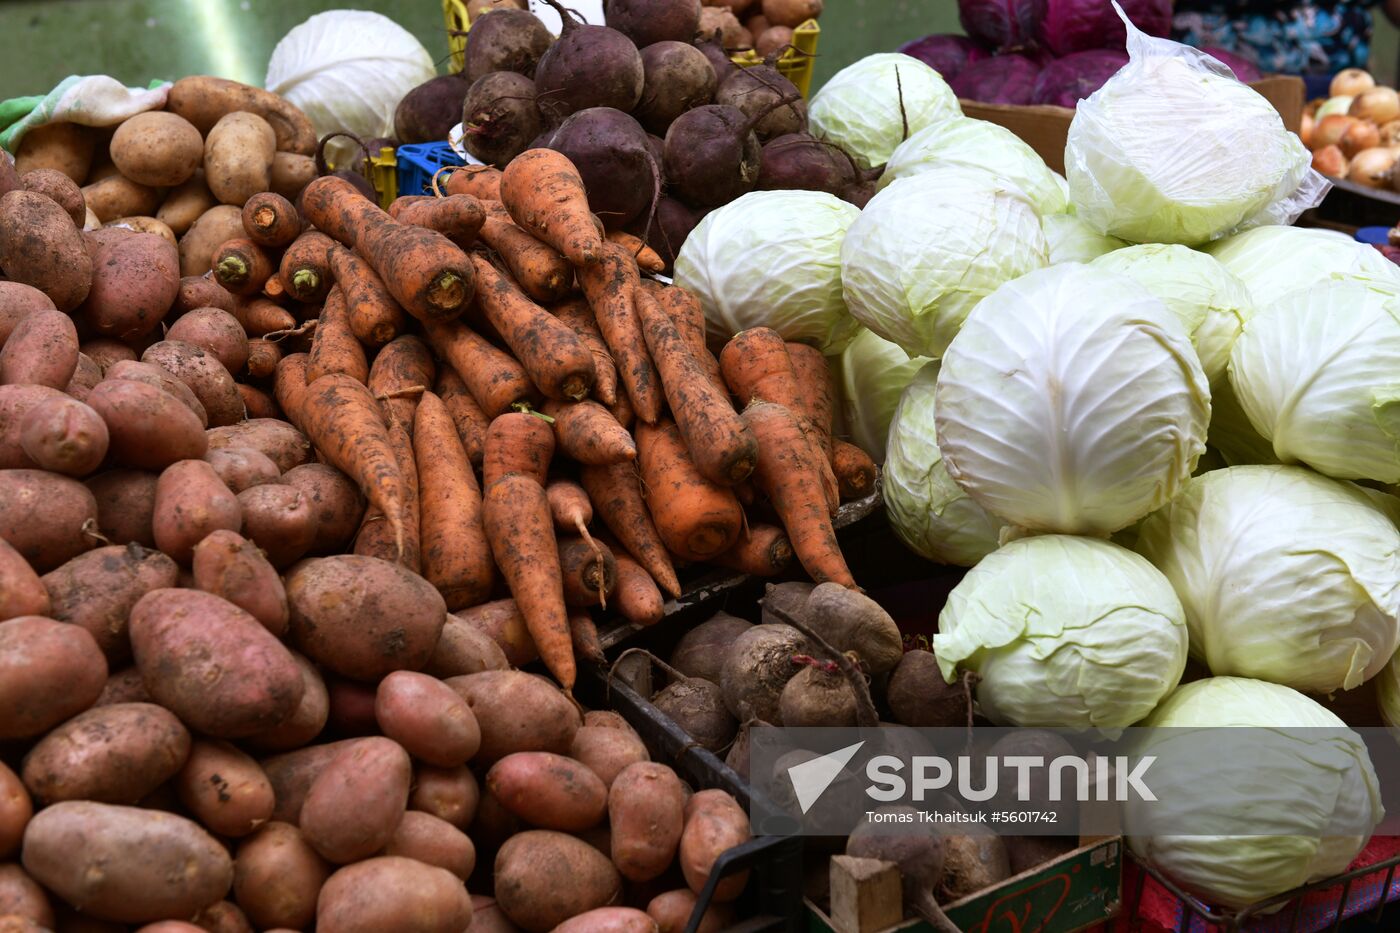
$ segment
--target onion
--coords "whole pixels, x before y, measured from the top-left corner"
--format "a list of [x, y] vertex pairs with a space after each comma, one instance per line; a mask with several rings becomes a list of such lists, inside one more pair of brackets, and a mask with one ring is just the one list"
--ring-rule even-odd
[[1371, 122], [1358, 120], [1348, 127], [1341, 139], [1340, 144], [1343, 151], [1349, 158], [1353, 158], [1359, 153], [1380, 146], [1380, 140], [1378, 128]]
[[1400, 119], [1394, 119], [1379, 127], [1380, 144], [1385, 146], [1400, 145]]
[[1349, 68], [1341, 71], [1332, 79], [1329, 89], [1330, 96], [1349, 95], [1356, 95], [1376, 87], [1375, 79], [1365, 70], [1357, 68]]
[[1318, 149], [1313, 153], [1312, 168], [1322, 174], [1331, 177], [1337, 178], [1346, 177], [1348, 170], [1348, 163], [1346, 157], [1338, 146], [1330, 145]]
[[1377, 87], [1356, 96], [1348, 111], [1349, 115], [1381, 125], [1400, 117], [1400, 96], [1394, 89], [1387, 87]]
[[1299, 136], [1305, 147], [1312, 149], [1312, 138], [1315, 125], [1315, 118], [1310, 114], [1304, 113], [1301, 119], [1299, 131]]
[[1312, 146], [1314, 150], [1331, 145], [1339, 145], [1343, 136], [1351, 126], [1358, 121], [1354, 118], [1343, 114], [1333, 114], [1319, 119], [1315, 125], [1312, 134]]
[[1330, 98], [1318, 108], [1315, 115], [1316, 119], [1320, 120], [1332, 114], [1347, 114], [1355, 97], [1348, 95], [1339, 95]]
[[1376, 147], [1358, 153], [1351, 161], [1347, 176], [1348, 180], [1367, 187], [1378, 188], [1390, 187], [1395, 172], [1396, 156], [1392, 151], [1383, 147]]

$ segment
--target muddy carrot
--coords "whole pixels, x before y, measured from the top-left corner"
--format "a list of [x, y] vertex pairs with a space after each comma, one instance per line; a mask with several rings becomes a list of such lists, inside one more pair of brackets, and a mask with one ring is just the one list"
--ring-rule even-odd
[[620, 377], [637, 417], [651, 424], [660, 416], [662, 405], [660, 378], [649, 353], [638, 313], [634, 305], [634, 295], [639, 290], [640, 276], [635, 261], [624, 249], [614, 244], [608, 244], [601, 262], [580, 270], [579, 278], [601, 333], [617, 365]]
[[330, 265], [335, 281], [343, 291], [351, 330], [362, 343], [372, 347], [382, 346], [404, 332], [407, 327], [408, 318], [373, 269], [359, 257], [345, 248], [337, 246], [330, 253]]
[[413, 335], [404, 335], [394, 339], [378, 351], [370, 368], [367, 385], [375, 396], [384, 400], [386, 406], [406, 428], [412, 425], [417, 404], [417, 396], [404, 391], [417, 387], [428, 388], [435, 384], [436, 366], [431, 352], [421, 339]]
[[575, 609], [568, 614], [571, 632], [571, 638], [576, 658], [580, 658], [595, 664], [604, 664], [606, 659], [596, 626], [587, 611]]
[[271, 396], [260, 389], [246, 384], [238, 383], [237, 388], [249, 419], [258, 418], [280, 418], [282, 413]]
[[637, 430], [638, 457], [644, 494], [650, 515], [667, 550], [687, 561], [705, 561], [734, 547], [744, 529], [744, 513], [737, 498], [728, 488], [709, 481], [697, 469], [674, 423], [664, 420], [654, 426], [640, 425]]
[[273, 389], [275, 400], [290, 422], [299, 429], [306, 433], [303, 423], [303, 403], [307, 388], [306, 371], [308, 356], [305, 352], [284, 356], [275, 366]]
[[694, 295], [682, 288], [662, 286], [659, 282], [648, 279], [643, 281], [643, 285], [658, 302], [677, 328], [694, 354], [721, 394], [727, 394], [729, 390], [722, 377], [719, 362], [707, 346], [707, 324], [701, 304]]
[[483, 457], [483, 486], [489, 488], [499, 479], [511, 473], [517, 473], [531, 477], [543, 487], [554, 452], [555, 444], [553, 431], [546, 419], [532, 413], [520, 412], [507, 412], [493, 419], [487, 432]]
[[642, 240], [638, 237], [623, 231], [614, 230], [606, 233], [606, 240], [622, 246], [632, 254], [641, 270], [650, 273], [662, 273], [665, 269], [665, 264], [661, 257]]
[[469, 195], [462, 194], [445, 197], [399, 198], [390, 206], [390, 216], [402, 223], [419, 226], [438, 231], [463, 248], [469, 247], [474, 243], [485, 220], [485, 213], [479, 200]]
[[595, 370], [594, 397], [606, 406], [614, 406], [618, 400], [616, 366], [598, 328], [591, 309], [585, 299], [575, 298], [554, 306], [550, 311], [573, 330], [594, 358]]
[[599, 262], [603, 255], [603, 239], [593, 220], [583, 182], [574, 164], [563, 154], [547, 149], [530, 149], [518, 155], [504, 169], [501, 180], [501, 200], [518, 224], [565, 255], [577, 267], [582, 268]]
[[878, 470], [872, 458], [864, 451], [855, 445], [840, 439], [833, 439], [831, 465], [839, 484], [841, 499], [846, 500], [859, 499], [869, 495], [874, 491]]
[[418, 471], [422, 575], [441, 592], [450, 612], [487, 601], [494, 582], [494, 567], [482, 523], [481, 496], [472, 468], [446, 405], [436, 394], [423, 393], [416, 412], [413, 435], [413, 449]]
[[494, 202], [483, 202], [486, 218], [479, 237], [498, 254], [524, 292], [537, 302], [547, 304], [565, 298], [573, 288], [575, 277], [573, 266], [562, 254], [514, 223], [503, 206]]
[[322, 302], [333, 281], [329, 255], [335, 244], [332, 239], [320, 231], [307, 229], [282, 254], [278, 275], [287, 294], [297, 301], [308, 303]]
[[572, 480], [556, 478], [549, 481], [546, 487], [546, 493], [556, 530], [569, 534], [576, 534], [590, 542], [594, 541], [587, 527], [593, 517], [592, 505], [585, 490]]
[[400, 421], [382, 400], [379, 404], [387, 421], [387, 435], [403, 480], [403, 502], [398, 522], [403, 531], [403, 542], [400, 546], [393, 534], [394, 523], [386, 517], [388, 513], [380, 510], [371, 503], [352, 548], [355, 554], [375, 557], [399, 564], [415, 573], [421, 573], [421, 528], [418, 474], [409, 427]]
[[573, 607], [606, 606], [608, 597], [614, 589], [616, 581], [616, 566], [615, 559], [610, 549], [594, 541], [566, 535], [559, 537], [557, 544], [562, 575], [566, 605]]
[[608, 407], [610, 412], [620, 425], [630, 430], [635, 423], [635, 416], [628, 395], [624, 392], [619, 394], [617, 404]]
[[454, 424], [459, 441], [462, 445], [470, 463], [475, 467], [479, 467], [482, 461], [485, 436], [490, 423], [460, 377], [450, 365], [440, 367], [434, 390], [441, 399]]
[[276, 249], [285, 249], [302, 233], [302, 221], [294, 205], [287, 198], [272, 192], [262, 192], [252, 196], [243, 206], [242, 220], [245, 231], [250, 239], [261, 246]]
[[530, 403], [538, 399], [538, 393], [522, 366], [510, 355], [500, 350], [462, 323], [454, 322], [425, 324], [425, 330], [433, 347], [455, 370], [462, 379], [483, 413], [490, 418], [511, 410], [517, 404]]
[[608, 409], [596, 402], [586, 400], [566, 403], [547, 401], [541, 410], [554, 420], [553, 429], [560, 450], [570, 458], [580, 463], [600, 465], [635, 460], [637, 456], [637, 445], [626, 429], [616, 421]]
[[452, 171], [442, 186], [447, 195], [468, 194], [483, 200], [499, 200], [502, 171], [486, 166], [473, 165], [458, 168]]
[[732, 549], [711, 559], [712, 563], [744, 573], [765, 577], [776, 576], [786, 571], [792, 562], [793, 556], [792, 546], [786, 532], [782, 528], [772, 525], [761, 524], [750, 526], [748, 534], [742, 537]]
[[799, 395], [800, 409], [796, 414], [815, 430], [818, 442], [829, 459], [831, 453], [831, 436], [833, 420], [833, 398], [832, 375], [825, 356], [815, 347], [805, 344], [789, 342], [787, 346], [789, 357], [800, 387]]
[[286, 298], [285, 290], [283, 286], [279, 275], [275, 274], [267, 279], [263, 286], [261, 293], [262, 297], [266, 298], [274, 302], [280, 302]]
[[216, 282], [232, 293], [239, 296], [251, 296], [261, 291], [265, 283], [276, 271], [275, 261], [268, 251], [249, 238], [241, 237], [226, 241], [216, 251], [212, 260], [212, 269]]
[[297, 324], [295, 317], [287, 310], [269, 299], [258, 297], [249, 299], [238, 298], [235, 304], [233, 314], [250, 337], [259, 337], [293, 329]]
[[456, 612], [455, 616], [488, 636], [500, 646], [509, 664], [515, 667], [521, 667], [538, 659], [538, 651], [517, 605], [513, 599], [507, 598], [489, 602]]
[[665, 605], [664, 599], [656, 583], [643, 567], [622, 550], [614, 547], [617, 582], [612, 595], [613, 605], [617, 612], [630, 623], [641, 626], [649, 626], [657, 623], [664, 617]]
[[253, 338], [248, 341], [249, 347], [249, 356], [245, 369], [250, 378], [261, 379], [272, 376], [276, 370], [277, 364], [282, 358], [282, 352], [276, 343], [260, 338]]
[[585, 465], [580, 470], [580, 480], [594, 506], [594, 510], [630, 554], [636, 559], [667, 593], [677, 597], [680, 593], [680, 585], [670, 558], [646, 506], [634, 463], [621, 463], [602, 466]]
[[344, 297], [339, 287], [333, 287], [327, 297], [321, 312], [308, 356], [307, 381], [314, 381], [321, 376], [333, 372], [344, 373], [362, 384], [367, 382], [370, 368], [362, 346], [350, 330]]

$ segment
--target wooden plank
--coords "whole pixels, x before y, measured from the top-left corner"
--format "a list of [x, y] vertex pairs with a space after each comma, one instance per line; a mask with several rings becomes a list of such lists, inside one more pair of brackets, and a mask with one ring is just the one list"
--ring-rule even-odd
[[837, 933], [874, 933], [899, 925], [903, 918], [902, 879], [896, 864], [886, 861], [837, 855], [831, 858], [829, 867], [830, 879], [831, 921]]

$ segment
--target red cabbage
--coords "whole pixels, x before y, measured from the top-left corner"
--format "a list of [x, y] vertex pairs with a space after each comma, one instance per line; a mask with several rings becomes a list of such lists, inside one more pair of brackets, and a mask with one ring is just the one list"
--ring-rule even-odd
[[1040, 72], [1039, 66], [1028, 58], [1017, 54], [1008, 54], [989, 58], [969, 65], [949, 83], [958, 97], [985, 103], [1022, 105], [1031, 103], [1037, 76]]
[[[1170, 35], [1172, 18], [1172, 0], [1118, 0], [1125, 14], [1137, 29], [1151, 36], [1166, 37]], [[1103, 40], [1099, 47], [1120, 50], [1125, 48], [1126, 32], [1122, 22], [1107, 0], [1103, 0], [1104, 17]]]
[[1032, 103], [1075, 108], [1079, 100], [1087, 97], [1097, 90], [1128, 61], [1127, 53], [1115, 50], [1102, 49], [1074, 53], [1056, 61], [1044, 69], [1037, 78], [1032, 94]]
[[1105, 14], [1115, 16], [1108, 0], [1046, 0], [1046, 8], [1037, 33], [1037, 41], [1060, 57], [1076, 52], [1103, 47], [1105, 43]]
[[1232, 70], [1238, 80], [1245, 83], [1249, 83], [1260, 80], [1262, 75], [1256, 65], [1237, 53], [1214, 47], [1206, 47], [1201, 50], [1222, 62]]
[[962, 27], [969, 35], [994, 49], [1003, 51], [1019, 49], [1032, 41], [1044, 11], [1046, 0], [959, 0], [959, 16]]
[[968, 65], [986, 58], [989, 54], [972, 39], [962, 35], [934, 34], [905, 43], [896, 50], [920, 60], [934, 69], [948, 82]]

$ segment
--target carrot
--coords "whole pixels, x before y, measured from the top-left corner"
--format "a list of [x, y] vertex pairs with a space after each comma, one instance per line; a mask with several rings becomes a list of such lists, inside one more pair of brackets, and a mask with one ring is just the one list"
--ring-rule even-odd
[[325, 233], [309, 228], [301, 234], [282, 254], [278, 275], [287, 294], [297, 301], [313, 303], [322, 301], [333, 283], [329, 255], [335, 244]]
[[212, 260], [212, 270], [216, 281], [233, 294], [243, 296], [254, 295], [261, 291], [265, 283], [276, 271], [274, 260], [264, 248], [249, 238], [235, 238], [224, 242], [215, 253]]
[[273, 386], [274, 398], [290, 422], [300, 430], [306, 433], [302, 418], [303, 404], [307, 389], [306, 370], [309, 354], [298, 353], [285, 356], [276, 364]]
[[616, 585], [616, 562], [611, 550], [593, 540], [561, 535], [557, 542], [566, 605], [573, 607], [601, 606], [605, 610], [607, 597]]
[[742, 482], [752, 473], [757, 459], [756, 440], [735, 411], [727, 395], [719, 392], [676, 327], [650, 292], [638, 288], [636, 303], [650, 350], [661, 376], [667, 399], [682, 437], [700, 474], [714, 483], [729, 486]]
[[655, 280], [643, 280], [643, 285], [658, 302], [677, 328], [721, 394], [728, 394], [728, 388], [722, 377], [719, 362], [709, 350], [707, 343], [707, 324], [700, 301], [687, 290], [675, 286], [665, 287]]
[[285, 289], [283, 286], [279, 275], [274, 274], [268, 278], [264, 284], [261, 293], [262, 297], [266, 298], [274, 302], [279, 302], [285, 298]]
[[291, 409], [278, 392], [278, 402], [290, 415], [295, 410], [301, 414], [301, 428], [325, 460], [355, 481], [371, 504], [387, 516], [399, 554], [406, 544], [403, 514], [406, 497], [404, 476], [397, 460], [381, 410], [367, 387], [342, 374], [334, 373], [322, 377], [305, 388]]
[[418, 404], [413, 431], [413, 450], [418, 471], [420, 522], [423, 576], [442, 594], [450, 612], [482, 603], [490, 596], [494, 580], [494, 568], [482, 524], [481, 494], [465, 450], [458, 437], [456, 428], [443, 400], [433, 393], [424, 393]]
[[553, 314], [571, 328], [593, 356], [595, 376], [593, 396], [606, 406], [616, 405], [617, 399], [617, 369], [599, 330], [592, 311], [584, 298], [574, 298], [566, 301], [550, 309]]
[[352, 549], [355, 554], [370, 556], [397, 563], [415, 573], [421, 573], [421, 527], [418, 473], [409, 426], [400, 421], [384, 402], [379, 402], [387, 421], [387, 435], [402, 477], [403, 501], [398, 523], [402, 530], [402, 545], [394, 536], [394, 523], [386, 518], [387, 513], [371, 504], [363, 520]]
[[477, 304], [488, 321], [497, 331], [542, 393], [549, 398], [564, 400], [579, 400], [589, 395], [595, 380], [595, 369], [592, 355], [571, 328], [528, 299], [511, 281], [482, 256], [474, 254], [471, 258], [478, 284]]
[[488, 166], [468, 165], [453, 170], [446, 180], [443, 189], [448, 195], [468, 194], [483, 200], [499, 200], [502, 171]]
[[759, 455], [756, 476], [759, 485], [766, 493], [788, 532], [794, 552], [810, 577], [818, 583], [832, 581], [855, 589], [855, 584], [840, 549], [821, 487], [818, 456], [794, 414], [783, 406], [756, 400], [745, 409], [743, 417], [759, 441]]
[[569, 621], [571, 632], [571, 638], [575, 655], [592, 663], [601, 665], [607, 661], [598, 634], [596, 626], [588, 613], [584, 611], [576, 610], [569, 613]]
[[460, 315], [473, 295], [473, 272], [465, 254], [441, 233], [396, 222], [346, 180], [332, 175], [319, 177], [307, 185], [302, 194], [302, 207], [309, 221], [333, 238], [355, 249], [374, 269], [397, 301], [409, 313], [423, 320], [448, 320]]
[[776, 576], [786, 571], [793, 559], [792, 546], [787, 534], [781, 527], [761, 524], [750, 526], [748, 535], [742, 537], [734, 547], [722, 554], [711, 559], [713, 563], [744, 573], [759, 576]]
[[598, 327], [616, 363], [622, 381], [638, 418], [651, 423], [660, 416], [662, 405], [658, 373], [649, 353], [634, 300], [635, 293], [639, 290], [640, 276], [635, 262], [624, 248], [609, 243], [602, 261], [579, 271], [580, 284], [594, 313]]
[[487, 214], [479, 237], [499, 255], [523, 291], [538, 303], [550, 303], [566, 297], [572, 290], [575, 278], [573, 267], [562, 254], [547, 244], [542, 242], [513, 222], [505, 208], [497, 202], [482, 202]]
[[469, 247], [474, 243], [485, 220], [485, 212], [479, 200], [469, 195], [450, 195], [446, 198], [424, 197], [420, 198], [400, 197], [390, 206], [390, 216], [402, 223], [419, 226], [438, 231], [463, 248]]
[[664, 599], [656, 583], [643, 567], [620, 549], [614, 549], [617, 581], [612, 595], [615, 608], [622, 617], [633, 625], [648, 626], [658, 623], [664, 616], [665, 608]]
[[500, 646], [509, 664], [515, 667], [521, 667], [538, 659], [539, 655], [524, 619], [514, 599], [506, 598], [485, 603], [454, 613], [458, 618], [487, 635]]
[[788, 342], [787, 347], [790, 361], [799, 385], [799, 411], [794, 412], [816, 432], [818, 443], [827, 457], [831, 457], [831, 435], [833, 420], [833, 399], [832, 376], [827, 360], [820, 350], [807, 344]]
[[458, 373], [485, 416], [490, 418], [511, 410], [514, 405], [533, 402], [537, 397], [537, 391], [523, 368], [513, 357], [497, 348], [460, 322], [425, 323], [425, 331], [433, 347]]
[[547, 420], [536, 414], [521, 412], [507, 412], [492, 420], [486, 435], [483, 457], [483, 485], [489, 489], [496, 481], [510, 473], [517, 473], [534, 478], [543, 488], [554, 452], [554, 434]]
[[280, 418], [282, 413], [271, 396], [259, 389], [252, 386], [240, 383], [237, 388], [245, 406], [245, 410], [249, 419], [260, 418]]
[[237, 298], [233, 314], [250, 337], [260, 337], [295, 328], [297, 323], [295, 317], [287, 310], [269, 299], [259, 297], [249, 299]]
[[381, 348], [370, 367], [367, 385], [376, 397], [384, 399], [386, 406], [407, 429], [414, 421], [417, 397], [407, 394], [397, 394], [416, 387], [429, 388], [435, 383], [436, 367], [431, 352], [421, 339], [412, 335], [402, 335]]
[[606, 239], [624, 247], [633, 255], [642, 271], [655, 274], [665, 272], [665, 261], [640, 238], [620, 230], [614, 230], [606, 232]]
[[680, 596], [680, 587], [673, 565], [645, 504], [635, 466], [632, 462], [604, 465], [584, 465], [580, 472], [580, 480], [592, 502], [596, 513], [619, 540], [624, 548], [641, 564], [662, 589], [674, 596]]
[[454, 424], [459, 441], [462, 445], [469, 461], [473, 466], [479, 468], [482, 462], [484, 442], [489, 423], [459, 375], [449, 365], [440, 368], [434, 390], [441, 399]]
[[[496, 563], [524, 619], [542, 660], [563, 688], [570, 692], [575, 682], [576, 671], [563, 588], [562, 573], [546, 497], [542, 486], [531, 476], [514, 473], [501, 477], [488, 487], [483, 505], [484, 527]], [[492, 445], [488, 442], [486, 454], [488, 463], [493, 457]]]
[[630, 430], [635, 422], [635, 414], [631, 406], [630, 400], [625, 392], [619, 395], [617, 404], [609, 407], [609, 411], [620, 425]]
[[637, 444], [643, 491], [651, 517], [667, 550], [685, 560], [705, 561], [734, 547], [744, 529], [744, 512], [731, 490], [708, 480], [698, 471], [676, 425], [667, 419], [654, 426], [640, 425], [637, 430]]
[[247, 373], [251, 378], [260, 379], [272, 376], [283, 355], [278, 345], [274, 342], [259, 338], [253, 338], [248, 341], [249, 349], [248, 361], [245, 367]]
[[374, 347], [385, 345], [405, 331], [407, 326], [407, 317], [372, 268], [352, 252], [337, 245], [330, 253], [330, 267], [336, 283], [344, 293], [351, 330], [362, 343]]
[[549, 481], [546, 487], [547, 498], [556, 530], [569, 533], [576, 533], [586, 541], [594, 541], [587, 528], [593, 517], [592, 505], [585, 490], [578, 483], [567, 479], [557, 478]]
[[584, 184], [574, 164], [563, 154], [547, 149], [531, 149], [520, 154], [504, 168], [501, 180], [501, 200], [518, 224], [565, 255], [576, 267], [584, 268], [602, 260], [604, 242], [591, 214]]
[[631, 435], [622, 427], [605, 407], [589, 399], [578, 402], [564, 403], [548, 401], [543, 406], [543, 412], [554, 420], [553, 429], [560, 450], [576, 462], [599, 465], [636, 460], [638, 448]]
[[862, 499], [874, 491], [878, 470], [872, 458], [867, 453], [857, 446], [841, 439], [833, 439], [831, 465], [839, 484], [841, 499], [846, 500]]
[[341, 289], [337, 286], [332, 288], [322, 309], [309, 354], [307, 366], [307, 380], [312, 381], [331, 372], [341, 372], [363, 384], [367, 382], [369, 375], [369, 364], [365, 356], [364, 349], [350, 330], [345, 300]]
[[302, 233], [302, 221], [294, 205], [287, 198], [272, 192], [263, 192], [254, 195], [244, 204], [242, 214], [243, 226], [249, 238], [261, 246], [277, 249], [285, 249]]

